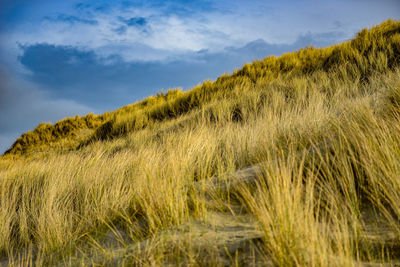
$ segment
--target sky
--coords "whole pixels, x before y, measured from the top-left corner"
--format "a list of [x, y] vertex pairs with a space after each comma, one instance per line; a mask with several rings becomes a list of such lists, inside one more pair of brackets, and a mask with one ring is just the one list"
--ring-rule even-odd
[[230, 73], [247, 62], [273, 55], [278, 55], [307, 46], [323, 47], [350, 39], [363, 28], [375, 25], [389, 18], [398, 20], [400, 16], [400, 0], [232, 0], [211, 1], [179, 0], [97, 0], [0, 0], [0, 153], [4, 152], [18, 136], [42, 122], [55, 122], [65, 117], [91, 113], [100, 114], [123, 106], [170, 88], [181, 88], [187, 90], [207, 79], [213, 80], [224, 73]]

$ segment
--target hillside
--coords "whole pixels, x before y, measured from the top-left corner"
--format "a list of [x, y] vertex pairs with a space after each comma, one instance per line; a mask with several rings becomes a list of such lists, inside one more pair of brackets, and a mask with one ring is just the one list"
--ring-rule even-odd
[[[237, 98], [237, 93], [244, 88], [258, 87], [269, 84], [280, 79], [292, 79], [319, 72], [334, 73], [339, 69], [351, 77], [344, 77], [363, 81], [367, 81], [372, 74], [385, 72], [394, 68], [400, 63], [399, 47], [398, 22], [388, 21], [369, 30], [365, 29], [359, 33], [353, 40], [327, 48], [317, 49], [311, 47], [305, 48], [299, 51], [285, 54], [279, 57], [270, 57], [245, 65], [231, 75], [223, 75], [213, 82], [207, 81], [185, 93], [178, 90], [169, 90], [167, 93], [149, 97], [139, 102], [99, 116], [90, 115], [83, 117], [68, 118], [58, 122], [54, 125], [48, 124], [41, 124], [32, 131], [27, 132], [17, 139], [10, 149], [4, 154], [24, 154], [53, 147], [73, 149], [90, 142], [118, 137], [132, 131], [139, 130], [152, 125], [156, 122], [172, 119], [204, 106], [219, 99]], [[70, 144], [56, 145], [67, 138]], [[78, 136], [78, 132], [85, 133]]]
[[351, 41], [321, 49], [309, 47], [277, 57], [269, 57], [246, 65], [213, 81], [207, 81], [188, 91], [170, 90], [102, 115], [68, 118], [53, 124], [42, 124], [33, 130], [22, 135], [0, 159], [0, 265], [81, 266], [93, 265], [116, 266], [359, 266], [399, 265], [400, 259], [400, 21], [388, 20], [370, 29], [361, 30]]

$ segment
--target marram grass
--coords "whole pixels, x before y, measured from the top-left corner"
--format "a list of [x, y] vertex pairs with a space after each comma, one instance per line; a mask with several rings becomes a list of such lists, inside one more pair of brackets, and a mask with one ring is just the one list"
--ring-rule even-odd
[[[274, 82], [280, 79], [285, 81], [295, 79], [318, 72], [325, 72], [329, 75], [333, 73], [338, 74], [335, 80], [357, 80], [361, 82], [367, 82], [374, 73], [383, 73], [394, 68], [400, 64], [400, 22], [388, 20], [370, 29], [365, 29], [358, 33], [355, 38], [347, 42], [329, 47], [320, 49], [309, 47], [277, 57], [271, 56], [261, 60], [255, 61], [251, 64], [246, 64], [240, 69], [235, 71], [230, 75], [223, 75], [213, 82], [207, 81], [186, 92], [179, 90], [170, 90], [166, 93], [162, 92], [155, 96], [151, 96], [139, 102], [99, 116], [89, 115], [82, 117], [69, 118], [56, 123], [55, 125], [41, 124], [34, 131], [23, 134], [6, 153], [18, 155], [45, 149], [52, 147], [61, 148], [55, 144], [67, 138], [71, 142], [62, 144], [62, 149], [76, 148], [94, 141], [114, 138], [125, 135], [130, 132], [148, 127], [159, 121], [164, 121], [175, 118], [219, 99], [236, 99], [238, 95], [245, 93], [250, 88], [263, 86]], [[87, 137], [84, 141], [79, 138], [79, 130], [88, 129], [85, 133]], [[331, 86], [326, 90], [335, 90], [335, 86]], [[290, 94], [295, 92], [284, 92]]]
[[[211, 242], [199, 247], [199, 238], [175, 239], [177, 229], [193, 222], [211, 220], [214, 209], [231, 211], [232, 219], [241, 216], [232, 208], [239, 204], [245, 211], [245, 216], [254, 218], [261, 235], [259, 243], [254, 245], [255, 257], [267, 264], [282, 266], [357, 266], [363, 264], [396, 264], [400, 259], [400, 89], [399, 50], [400, 23], [387, 21], [371, 29], [362, 31], [351, 41], [324, 49], [307, 48], [278, 58], [272, 57], [246, 65], [232, 74], [223, 76], [213, 82], [207, 82], [187, 92], [170, 91], [104, 115], [78, 118], [59, 122], [58, 126], [42, 125], [18, 139], [7, 155], [0, 157], [0, 261], [13, 265], [166, 265], [243, 265], [241, 249], [222, 257], [219, 248]], [[262, 170], [255, 184], [243, 184], [226, 194], [222, 192], [210, 195], [206, 186], [194, 186], [205, 182], [212, 176], [224, 177], [235, 171], [259, 163]], [[382, 235], [371, 237], [371, 217], [367, 211], [380, 217], [375, 227], [390, 233], [390, 242]], [[124, 253], [118, 255], [116, 249], [102, 244], [102, 238], [110, 232], [116, 233], [118, 246]]]

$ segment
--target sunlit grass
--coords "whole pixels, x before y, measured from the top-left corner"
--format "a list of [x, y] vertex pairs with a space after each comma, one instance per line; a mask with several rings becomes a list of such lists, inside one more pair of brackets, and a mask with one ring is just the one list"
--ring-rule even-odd
[[[6, 155], [0, 159], [0, 253], [11, 265], [30, 264], [44, 265], [58, 263], [68, 265], [92, 264], [159, 265], [170, 263], [180, 265], [225, 265], [226, 261], [215, 244], [199, 247], [197, 238], [174, 239], [174, 230], [195, 220], [207, 222], [211, 209], [228, 209], [238, 201], [256, 221], [262, 232], [261, 244], [253, 246], [261, 251], [261, 256], [280, 266], [351, 266], [366, 262], [399, 261], [396, 251], [400, 246], [400, 108], [400, 73], [395, 64], [399, 58], [398, 23], [389, 21], [368, 32], [362, 31], [354, 41], [324, 50], [308, 49], [248, 65], [233, 74], [205, 84], [187, 92], [171, 91], [107, 115], [107, 123], [91, 127], [87, 133], [78, 134], [79, 127], [74, 126], [72, 142], [68, 141], [69, 131], [54, 143], [36, 141], [40, 152], [33, 153], [36, 147], [27, 148], [27, 154], [20, 156]], [[210, 197], [206, 184], [211, 176], [227, 178], [235, 171], [259, 163], [263, 172], [254, 184], [243, 184], [228, 192], [217, 192]], [[381, 215], [381, 226], [391, 230], [390, 244], [383, 239], [372, 240], [369, 236], [367, 221], [363, 216], [366, 207]], [[50, 133], [52, 126], [40, 126], [33, 134], [34, 138]], [[103, 238], [112, 232], [116, 248], [106, 246]], [[230, 264], [241, 265], [239, 254], [228, 256]], [[332, 65], [332, 59], [345, 64]]]

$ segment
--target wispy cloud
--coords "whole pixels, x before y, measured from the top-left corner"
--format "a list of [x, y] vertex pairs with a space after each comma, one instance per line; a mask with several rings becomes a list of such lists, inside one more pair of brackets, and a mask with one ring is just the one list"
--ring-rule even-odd
[[55, 17], [45, 16], [44, 19], [45, 20], [52, 22], [62, 22], [72, 24], [83, 23], [81, 24], [97, 25], [98, 23], [98, 21], [93, 19], [89, 19], [81, 18], [76, 16], [63, 14], [59, 14], [59, 15]]
[[[267, 2], [259, 0], [249, 1], [240, 0], [230, 1], [185, 1], [181, 0], [169, 1], [143, 1], [136, 0], [132, 1], [116, 1], [112, 3], [103, 1], [84, 1], [75, 5], [67, 14], [60, 14], [53, 17], [46, 15], [42, 23], [33, 25], [22, 24], [10, 37], [14, 43], [18, 42], [24, 44], [47, 43], [57, 45], [67, 45], [107, 52], [111, 55], [117, 53], [126, 60], [144, 60], [145, 55], [135, 58], [137, 54], [133, 51], [138, 44], [158, 50], [168, 51], [173, 54], [204, 50], [215, 51], [222, 51], [226, 46], [240, 47], [253, 40], [262, 39], [270, 43], [294, 43], [298, 36], [308, 34], [322, 34], [326, 32], [339, 31], [343, 33], [336, 41], [340, 41], [351, 37], [355, 31], [365, 26], [380, 22], [390, 14], [394, 14], [400, 5], [390, 0], [379, 2], [371, 0], [359, 1], [319, 1], [309, 0], [297, 1]], [[103, 47], [125, 48], [120, 51], [111, 51]], [[155, 56], [149, 55], [148, 59], [153, 60]], [[382, 2], [389, 3], [386, 7]], [[374, 10], [373, 16], [370, 10]], [[166, 57], [162, 55], [160, 60]]]
[[133, 27], [137, 29], [142, 31], [142, 33], [148, 33], [146, 25], [147, 25], [148, 21], [146, 18], [142, 17], [135, 17], [125, 18], [121, 16], [118, 17], [119, 22], [123, 25], [118, 26], [117, 28], [113, 29], [114, 32], [120, 35], [126, 34], [128, 30], [129, 27]]
[[122, 18], [124, 17], [119, 17], [119, 20], [128, 26], [141, 27], [145, 26], [147, 23], [147, 19], [143, 17], [133, 17], [128, 19]]

